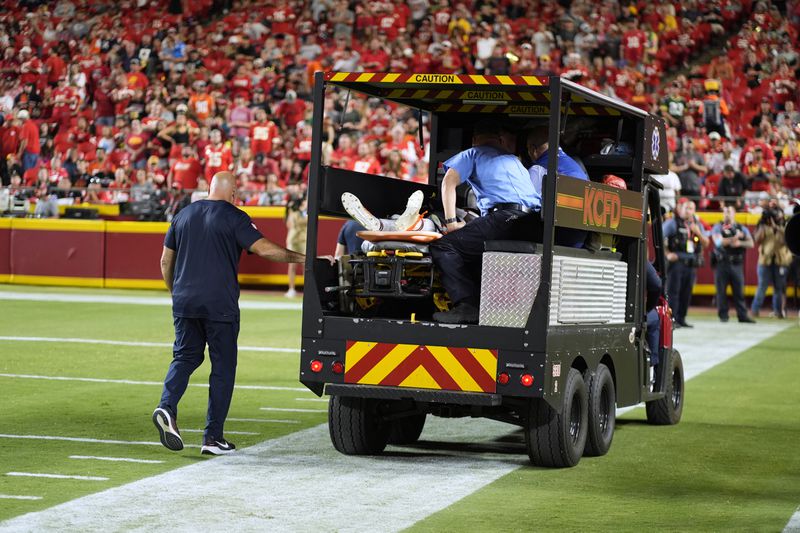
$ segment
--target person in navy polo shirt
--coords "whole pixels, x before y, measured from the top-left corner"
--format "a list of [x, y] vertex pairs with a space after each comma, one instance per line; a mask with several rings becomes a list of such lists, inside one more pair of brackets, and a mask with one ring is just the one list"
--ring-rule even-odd
[[239, 330], [239, 297], [238, 268], [241, 252], [246, 250], [268, 260], [286, 262], [303, 262], [306, 256], [281, 247], [263, 237], [246, 213], [233, 205], [237, 194], [235, 177], [230, 172], [219, 172], [213, 176], [208, 198], [191, 204], [179, 212], [173, 220], [166, 234], [161, 261], [162, 275], [172, 296], [175, 337], [172, 361], [166, 376], [160, 403], [153, 413], [152, 419], [160, 434], [161, 443], [170, 450], [182, 450], [183, 442], [177, 424], [177, 406], [188, 385], [190, 375], [202, 364], [207, 343], [212, 367], [209, 383], [209, 397], [206, 426], [201, 450], [203, 454], [217, 455], [231, 453], [236, 447], [224, 439], [223, 428], [232, 398], [237, 360], [237, 341]]

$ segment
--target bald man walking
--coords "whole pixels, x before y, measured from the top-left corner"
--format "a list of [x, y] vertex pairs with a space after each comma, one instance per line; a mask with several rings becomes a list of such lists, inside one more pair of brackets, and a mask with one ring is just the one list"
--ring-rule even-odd
[[247, 214], [233, 205], [237, 195], [235, 176], [228, 172], [219, 172], [213, 176], [208, 198], [193, 203], [179, 212], [173, 220], [166, 234], [161, 260], [162, 275], [172, 296], [175, 337], [172, 361], [166, 376], [160, 404], [153, 413], [152, 419], [160, 434], [161, 443], [170, 450], [183, 450], [183, 442], [176, 422], [178, 404], [186, 389], [191, 375], [202, 362], [207, 344], [212, 367], [209, 382], [209, 396], [206, 425], [201, 450], [203, 454], [218, 455], [232, 453], [236, 446], [224, 439], [223, 428], [232, 398], [237, 360], [237, 341], [239, 330], [239, 305], [238, 263], [243, 249], [268, 260], [286, 262], [304, 262], [305, 256], [279, 246], [263, 237]]

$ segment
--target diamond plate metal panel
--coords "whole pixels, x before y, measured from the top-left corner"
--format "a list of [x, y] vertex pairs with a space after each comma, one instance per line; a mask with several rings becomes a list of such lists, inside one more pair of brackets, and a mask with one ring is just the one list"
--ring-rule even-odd
[[480, 325], [512, 327], [523, 327], [527, 320], [540, 283], [541, 255], [503, 252], [487, 252], [483, 254], [479, 321]]
[[[555, 255], [553, 261], [550, 307], [550, 325], [589, 324], [616, 324], [625, 322], [625, 309], [627, 293], [627, 264], [620, 261], [581, 258]], [[531, 309], [540, 283], [541, 255], [500, 252], [486, 252], [483, 256], [479, 324], [493, 326], [524, 327]]]

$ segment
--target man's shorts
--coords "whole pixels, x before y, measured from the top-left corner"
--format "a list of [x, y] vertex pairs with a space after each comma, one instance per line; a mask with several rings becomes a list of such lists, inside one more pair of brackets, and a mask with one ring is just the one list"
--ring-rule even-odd
[[307, 233], [305, 229], [301, 230], [290, 230], [287, 235], [286, 246], [289, 250], [300, 253], [305, 254], [306, 250], [306, 245]]

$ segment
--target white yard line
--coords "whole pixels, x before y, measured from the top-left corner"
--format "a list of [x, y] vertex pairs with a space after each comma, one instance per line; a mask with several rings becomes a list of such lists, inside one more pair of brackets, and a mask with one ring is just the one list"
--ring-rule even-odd
[[[173, 530], [222, 529], [241, 531], [374, 531], [400, 531], [480, 489], [500, 477], [529, 463], [517, 428], [485, 419], [439, 419], [430, 417], [419, 445], [407, 448], [389, 447], [385, 455], [377, 457], [344, 456], [333, 450], [325, 424], [252, 446], [229, 456], [220, 457], [89, 495], [39, 512], [31, 513], [0, 523], [0, 531], [38, 531], [50, 529], [77, 531], [147, 531], [164, 528], [163, 507], [153, 504], [151, 494], [159, 494], [169, 486], [169, 527]], [[695, 330], [679, 330], [675, 341], [683, 356], [687, 380], [722, 361], [713, 353], [726, 344], [725, 359], [766, 339], [787, 326], [782, 324], [760, 324], [750, 328], [697, 321]], [[213, 478], [216, 491], [226, 497], [203, 499], [203, 518], [197, 516], [197, 487], [205, 484]], [[326, 511], [310, 514], [298, 512], [298, 501]]]
[[[85, 382], [92, 383], [109, 383], [129, 385], [138, 385], [163, 386], [163, 382], [97, 378], [62, 376], [50, 376], [23, 374], [16, 374], [0, 373], [0, 378], [33, 379], [43, 380]], [[308, 389], [300, 387], [287, 387], [275, 386], [253, 385], [235, 385], [235, 388], [241, 390], [262, 390], [279, 391], [308, 392]], [[201, 383], [189, 384], [190, 387], [209, 388], [208, 384]]]
[[311, 398], [295, 398], [296, 401], [315, 402], [321, 402], [328, 403], [329, 399], [326, 397], [319, 398], [315, 397]]
[[[0, 439], [18, 439], [41, 440], [76, 442], [99, 444], [134, 445], [162, 446], [161, 442], [141, 441], [131, 441], [104, 439], [98, 439], [75, 437], [44, 435], [28, 435], [6, 434], [0, 434]], [[183, 444], [187, 448], [200, 448], [200, 445], [195, 445]]]
[[[165, 342], [127, 341], [108, 339], [99, 339], [50, 337], [28, 336], [0, 336], [0, 341], [37, 342], [69, 343], [90, 344], [141, 347], [173, 348], [173, 344]], [[299, 348], [266, 347], [250, 346], [239, 346], [238, 351], [269, 352], [299, 354]]]
[[0, 499], [24, 500], [40, 500], [43, 498], [40, 496], [34, 496], [14, 495], [0, 494]]
[[[0, 291], [0, 300], [44, 301], [51, 302], [94, 303], [121, 304], [172, 306], [172, 300], [168, 297], [137, 297], [114, 295], [54, 293]], [[264, 302], [245, 300], [239, 302], [240, 309], [273, 310], [301, 310], [303, 305], [299, 302], [295, 303], [287, 302]]]
[[47, 478], [50, 479], [68, 479], [73, 480], [96, 481], [108, 481], [109, 477], [93, 476], [70, 475], [42, 473], [20, 472], [7, 472], [5, 476], [22, 477]]
[[783, 530], [783, 533], [795, 533], [800, 532], [800, 506], [798, 508], [789, 521]]
[[[224, 433], [226, 435], [259, 435], [261, 434], [256, 432], [238, 431], [233, 431], [225, 430]], [[180, 433], [204, 433], [205, 429], [180, 429]]]
[[317, 409], [291, 408], [265, 407], [261, 407], [260, 410], [264, 411], [285, 412], [308, 413], [328, 413], [327, 409], [323, 410]]
[[230, 418], [230, 417], [226, 419], [226, 422], [241, 422], [264, 423], [293, 424], [300, 424], [300, 421], [296, 420], [286, 419], [272, 419], [250, 418]]
[[112, 462], [124, 462], [148, 464], [163, 464], [165, 461], [157, 460], [153, 460], [129, 458], [115, 457], [94, 456], [74, 455], [70, 455], [68, 459], [81, 460], [94, 460]]

